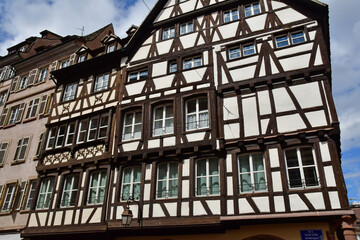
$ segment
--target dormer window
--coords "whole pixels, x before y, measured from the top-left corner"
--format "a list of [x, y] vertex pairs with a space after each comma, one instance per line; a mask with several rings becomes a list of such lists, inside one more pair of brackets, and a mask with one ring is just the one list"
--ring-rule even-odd
[[85, 61], [85, 54], [81, 55], [78, 57], [78, 63]]
[[107, 53], [113, 52], [115, 49], [115, 44], [111, 44], [113, 45], [109, 45], [107, 48]]

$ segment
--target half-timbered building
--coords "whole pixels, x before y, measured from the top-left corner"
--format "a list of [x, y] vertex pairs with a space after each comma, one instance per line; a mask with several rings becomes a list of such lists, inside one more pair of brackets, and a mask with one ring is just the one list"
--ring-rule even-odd
[[[328, 16], [328, 6], [315, 0], [261, 0], [257, 1], [213, 0], [159, 0], [139, 28], [131, 29], [136, 31], [128, 43], [110, 33], [103, 38], [102, 55], [53, 73], [57, 85], [42, 154], [38, 167], [39, 181], [36, 197], [23, 236], [28, 239], [77, 239], [90, 238], [127, 239], [183, 239], [187, 237], [203, 239], [307, 239], [311, 236], [321, 239], [354, 239], [353, 212], [349, 207], [341, 168], [339, 123], [331, 91], [331, 75]], [[127, 215], [138, 219], [129, 225], [121, 221]]]

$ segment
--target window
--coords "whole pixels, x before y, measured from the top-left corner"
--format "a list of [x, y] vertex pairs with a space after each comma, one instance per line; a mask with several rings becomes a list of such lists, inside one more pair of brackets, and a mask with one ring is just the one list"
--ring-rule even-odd
[[16, 210], [18, 210], [22, 207], [24, 199], [25, 191], [27, 183], [26, 181], [22, 181], [20, 185], [15, 198], [15, 202], [14, 207], [15, 205], [14, 209]]
[[17, 184], [15, 183], [11, 184], [6, 185], [5, 193], [3, 203], [1, 208], [1, 212], [9, 212], [11, 210], [13, 201], [14, 201], [14, 198]]
[[66, 135], [65, 146], [68, 146], [73, 144], [73, 142], [75, 134], [75, 123], [70, 123], [69, 125], [68, 123]]
[[39, 115], [46, 114], [48, 110], [49, 112], [50, 107], [50, 103], [52, 100], [52, 98], [50, 94], [49, 96], [46, 94], [41, 97], [41, 100], [39, 106], [39, 113], [38, 113]]
[[38, 76], [38, 79], [37, 79], [36, 83], [44, 82], [46, 79], [48, 73], [48, 69], [47, 68], [45, 69], [40, 70], [40, 72]]
[[239, 156], [240, 188], [240, 192], [245, 192], [266, 191], [266, 182], [264, 165], [263, 156], [260, 152], [256, 154], [252, 154], [244, 155]]
[[301, 43], [306, 41], [305, 37], [304, 32], [300, 31], [301, 32], [290, 33], [286, 35], [279, 36], [275, 38], [276, 46], [279, 48], [284, 47]]
[[202, 66], [202, 57], [200, 56], [196, 56], [198, 57], [195, 57], [183, 60], [183, 69], [189, 69], [197, 67]]
[[238, 10], [236, 9], [231, 9], [233, 10], [225, 11], [223, 14], [223, 22], [225, 23], [238, 20], [239, 18]]
[[18, 141], [18, 143], [15, 154], [14, 159], [15, 162], [25, 160], [25, 156], [27, 151], [27, 148], [29, 144], [29, 137], [24, 137]]
[[258, 14], [261, 12], [260, 9], [260, 4], [258, 3], [251, 3], [253, 4], [246, 5], [245, 8], [245, 17], [247, 17]]
[[90, 119], [89, 128], [88, 130], [87, 141], [95, 140], [96, 136], [96, 134], [98, 126], [98, 116], [96, 117], [94, 117]]
[[79, 175], [72, 175], [70, 176], [66, 176], [65, 178], [62, 195], [60, 207], [66, 207], [75, 206], [76, 196], [77, 196], [79, 179]]
[[177, 197], [178, 193], [178, 164], [176, 163], [163, 163], [158, 166], [157, 185], [157, 195], [156, 193], [157, 198], [168, 198]]
[[39, 137], [38, 144], [36, 152], [36, 157], [39, 157], [40, 155], [42, 143], [44, 139], [44, 133], [41, 133]]
[[136, 200], [140, 199], [141, 179], [141, 168], [142, 167], [139, 166], [135, 167], [129, 167], [124, 169], [123, 172], [121, 190], [121, 200], [125, 201], [129, 199], [131, 197]]
[[84, 142], [86, 138], [86, 134], [88, 125], [88, 121], [89, 120], [85, 119], [81, 121], [79, 125], [78, 137], [77, 138], [77, 143], [82, 143]]
[[56, 134], [57, 129], [56, 127], [52, 127], [49, 131], [48, 138], [46, 146], [46, 149], [50, 149], [54, 146]]
[[188, 22], [188, 23], [181, 24], [180, 27], [180, 35], [186, 34], [192, 32], [193, 32], [193, 24], [192, 22]]
[[111, 44], [113, 45], [109, 45], [107, 48], [107, 53], [113, 52], [115, 49], [115, 44]]
[[19, 86], [18, 90], [21, 90], [26, 88], [28, 81], [28, 76], [26, 76], [22, 78], [19, 84]]
[[218, 195], [220, 192], [219, 178], [219, 174], [218, 159], [214, 158], [208, 158], [210, 159], [205, 159], [197, 160], [196, 163], [196, 195], [199, 196]]
[[66, 60], [66, 61], [61, 62], [59, 69], [66, 68], [66, 67], [70, 66], [70, 60]]
[[[0, 143], [0, 166], [4, 163], [6, 156], [7, 149], [9, 145], [9, 143], [7, 142], [2, 142], [4, 143]], [[0, 196], [1, 198], [1, 194]]]
[[169, 62], [169, 73], [172, 73], [177, 72], [177, 65], [176, 61], [171, 61], [173, 62]]
[[27, 119], [35, 117], [37, 113], [38, 105], [39, 107], [40, 98], [36, 98], [36, 99], [31, 100], [28, 107], [25, 119]]
[[156, 136], [172, 133], [174, 132], [174, 118], [173, 107], [170, 103], [170, 105], [166, 105], [157, 107], [154, 109], [153, 124], [153, 135]]
[[63, 101], [69, 101], [74, 99], [76, 94], [77, 84], [78, 83], [72, 83], [67, 85], [66, 84], [63, 97]]
[[175, 27], [171, 27], [169, 28], [163, 29], [162, 34], [163, 32], [162, 36], [162, 40], [171, 39], [169, 38], [174, 38], [175, 36]]
[[58, 129], [57, 134], [55, 146], [57, 148], [62, 146], [65, 138], [66, 126], [67, 125], [61, 125]]
[[103, 114], [105, 115], [101, 115], [100, 119], [100, 123], [98, 133], [98, 139], [105, 138], [106, 138], [108, 130], [109, 120], [109, 115], [107, 114]]
[[7, 124], [10, 125], [10, 124], [14, 124], [19, 121], [21, 120], [19, 119], [22, 114], [23, 108], [21, 112], [20, 109], [21, 111], [20, 105], [16, 105], [18, 106], [11, 107], [10, 116]]
[[5, 103], [7, 95], [7, 91], [4, 91], [0, 93], [0, 106], [1, 106]]
[[78, 63], [85, 61], [85, 54], [81, 55], [78, 57]]
[[105, 194], [105, 190], [107, 174], [104, 170], [99, 172], [93, 172], [90, 177], [90, 183], [87, 204], [102, 204], [104, 201]]
[[142, 115], [141, 111], [137, 111], [133, 112], [130, 112], [125, 114], [123, 132], [123, 140], [137, 139], [141, 138], [142, 119]]
[[186, 102], [186, 130], [191, 130], [205, 128], [209, 127], [209, 121], [208, 104], [207, 97], [198, 97], [200, 98], [191, 99]]
[[96, 77], [94, 88], [94, 92], [96, 92], [108, 89], [109, 81], [109, 73], [101, 75], [100, 75]]
[[53, 177], [48, 179], [46, 179], [42, 180], [40, 188], [40, 190], [36, 207], [38, 209], [48, 209], [50, 206], [52, 196], [54, 181]]
[[300, 147], [297, 148], [285, 150], [286, 165], [287, 169], [288, 179], [288, 183], [290, 188], [299, 188], [304, 187], [302, 188], [310, 187], [319, 186], [319, 182], [317, 176], [317, 171], [316, 164], [314, 160], [314, 155], [312, 147]]
[[240, 46], [236, 46], [236, 47], [229, 48], [228, 52], [229, 56], [229, 59], [234, 59], [239, 58], [242, 56], [246, 56], [250, 55], [255, 54], [255, 45], [253, 44], [241, 44]]
[[130, 82], [146, 79], [148, 78], [148, 70], [146, 69], [143, 70], [129, 73], [128, 77], [128, 81]]
[[30, 182], [28, 190], [27, 197], [24, 207], [24, 210], [29, 210], [31, 206], [32, 202], [33, 198], [34, 200], [34, 195], [36, 187], [36, 182], [37, 184], [36, 180], [34, 180], [30, 181]]

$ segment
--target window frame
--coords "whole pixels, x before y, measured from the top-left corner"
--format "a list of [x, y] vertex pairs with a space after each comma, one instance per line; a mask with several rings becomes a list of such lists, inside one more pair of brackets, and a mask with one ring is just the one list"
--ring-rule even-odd
[[[302, 189], [317, 188], [321, 187], [318, 168], [317, 164], [317, 160], [315, 150], [312, 146], [297, 146], [299, 147], [294, 147], [286, 149], [283, 151], [285, 163], [287, 180], [288, 188], [292, 190]], [[311, 167], [315, 169], [316, 179], [313, 179], [316, 181], [316, 185], [308, 186], [307, 187], [306, 179], [304, 171], [304, 168], [309, 168]], [[292, 186], [291, 184], [289, 170], [293, 170], [291, 169], [299, 169], [300, 176], [301, 186]], [[314, 165], [307, 165], [304, 167], [303, 161], [301, 153], [301, 149], [307, 149], [305, 148], [311, 149], [311, 154]], [[286, 151], [290, 151], [295, 149], [296, 150], [296, 154], [298, 166], [292, 167], [288, 167], [288, 159], [286, 153]]]
[[[209, 101], [208, 96], [198, 96], [186, 100], [185, 103], [185, 131], [187, 132], [196, 130], [205, 129], [210, 127], [210, 118]], [[207, 126], [201, 127], [200, 126], [200, 114], [205, 114], [203, 113], [207, 113]], [[189, 119], [188, 121], [189, 115], [194, 115], [195, 113], [195, 121], [196, 127], [194, 128], [189, 128]], [[197, 101], [194, 103], [196, 104], [195, 108], [196, 108], [195, 112], [193, 112], [189, 113], [188, 110], [189, 110], [188, 103], [193, 100]], [[201, 110], [200, 112], [200, 100], [202, 99], [206, 99], [207, 107], [207, 109], [205, 110]]]
[[[139, 201], [141, 196], [141, 192], [142, 174], [142, 167], [140, 164], [140, 166], [136, 166], [124, 167], [126, 168], [122, 169], [121, 182], [120, 191], [120, 195], [119, 197], [120, 201], [126, 201], [131, 197], [135, 200]], [[129, 183], [125, 183], [125, 174], [126, 170], [131, 170], [130, 175], [130, 181]], [[124, 188], [125, 186], [129, 186], [129, 191], [128, 195], [129, 195], [128, 199], [125, 199], [124, 196], [125, 192]], [[139, 181], [135, 181], [135, 170], [138, 170], [140, 173], [140, 177]], [[139, 192], [135, 194], [135, 190], [136, 186], [139, 186]]]
[[[281, 34], [274, 36], [274, 47], [275, 45], [277, 49], [280, 49], [305, 43], [307, 42], [307, 39], [306, 34], [304, 30], [295, 30], [297, 31], [286, 32], [288, 33]], [[302, 32], [302, 36], [295, 39], [298, 39], [303, 38], [303, 41], [295, 42], [294, 41], [293, 35], [298, 34]], [[285, 37], [286, 39], [286, 45], [281, 45], [278, 43], [282, 43], [285, 42]], [[280, 40], [280, 39], [284, 39], [284, 40]]]
[[[1, 142], [0, 145], [0, 153], [3, 152], [3, 155], [0, 155], [1, 156], [3, 156], [0, 159], [0, 167], [3, 166], [3, 165], [6, 161], [8, 150], [10, 145], [10, 141], [3, 141], [5, 142]], [[2, 145], [6, 144], [6, 148], [4, 150], [4, 146]], [[1, 198], [1, 194], [0, 196]]]
[[[109, 89], [110, 79], [110, 73], [105, 73], [103, 74], [97, 75], [94, 81], [93, 92], [96, 93]], [[101, 84], [98, 83], [101, 82]]]
[[25, 89], [26, 89], [28, 82], [29, 79], [28, 76], [23, 76], [20, 80], [18, 84], [18, 86], [17, 90], [19, 91]]
[[[186, 23], [179, 24], [179, 34], [180, 36], [188, 34], [194, 32], [195, 28], [194, 30], [194, 25], [193, 21], [188, 21], [190, 22], [184, 22]], [[183, 26], [185, 26], [185, 31], [181, 31], [183, 30]], [[188, 26], [191, 25], [191, 28]]]
[[[174, 113], [174, 107], [173, 103], [166, 103], [168, 104], [164, 104], [156, 106], [153, 108], [152, 129], [152, 136], [160, 136], [172, 134], [174, 133], [174, 126], [175, 126], [174, 122], [175, 118]], [[166, 121], [168, 120], [172, 120], [172, 130], [169, 132], [167, 132]], [[156, 110], [162, 108], [162, 115], [161, 119], [156, 119]], [[160, 122], [161, 120], [161, 133], [159, 134], [156, 133], [156, 129], [160, 129], [158, 128], [156, 128], [156, 122]], [[169, 105], [172, 109], [172, 116], [170, 117], [166, 117], [167, 113], [167, 107], [169, 107]]]
[[[214, 157], [210, 157], [212, 158], [207, 158], [197, 159], [195, 162], [195, 196], [198, 197], [215, 196], [219, 196], [220, 194], [221, 189], [220, 182], [220, 172], [219, 159]], [[218, 177], [218, 181], [217, 182], [219, 187], [217, 188], [218, 192], [216, 193], [211, 194], [210, 191], [210, 177], [215, 177], [217, 176]], [[198, 182], [199, 178], [205, 178], [206, 180], [206, 194], [202, 194], [201, 189], [199, 193]], [[217, 162], [217, 170], [218, 174], [212, 174], [214, 175], [209, 174], [210, 168], [210, 160], [216, 160]], [[202, 161], [206, 161], [205, 164], [205, 168], [206, 175], [204, 176], [198, 176], [198, 172], [199, 162]]]
[[[169, 61], [168, 64], [168, 74], [170, 74], [178, 72], [178, 64], [176, 60], [171, 60], [173, 61]], [[175, 66], [175, 70], [174, 68], [173, 66]]]
[[33, 180], [29, 180], [26, 194], [26, 201], [24, 202], [23, 209], [26, 210], [30, 210], [31, 208], [32, 202], [35, 196], [36, 187], [37, 183], [37, 180], [35, 179], [31, 179]]
[[[227, 56], [229, 61], [243, 58], [257, 54], [257, 50], [256, 45], [254, 42], [244, 42], [246, 43], [241, 43], [233, 46], [229, 46], [227, 49]], [[245, 54], [246, 51], [250, 51], [249, 50], [245, 48], [249, 46], [252, 46], [252, 51], [251, 53], [247, 53]], [[232, 54], [235, 55], [235, 54], [231, 53], [232, 50], [238, 50], [236, 54], [237, 55], [232, 57]]]
[[[55, 179], [54, 177], [51, 177], [43, 179], [41, 181], [40, 187], [37, 198], [36, 207], [37, 210], [47, 209], [51, 208], [52, 200], [54, 192], [55, 183]], [[44, 196], [44, 200], [41, 207], [40, 206], [40, 197], [43, 196]], [[45, 190], [43, 193], [42, 191], [44, 184], [46, 184], [45, 189]], [[51, 190], [49, 189], [51, 186]]]
[[[203, 57], [202, 55], [195, 55], [197, 56], [188, 57], [183, 59], [182, 62], [182, 71], [189, 70], [197, 68], [204, 66]], [[198, 63], [199, 62], [197, 59], [200, 59], [200, 64], [199, 66]]]
[[[128, 111], [124, 113], [123, 121], [122, 134], [122, 141], [129, 141], [134, 140], [141, 139], [142, 135], [143, 123], [143, 116], [141, 108], [136, 110]], [[125, 128], [131, 126], [130, 138], [125, 138]], [[131, 124], [126, 125], [126, 119], [128, 115], [132, 115], [132, 120]], [[136, 114], [139, 113], [141, 114], [141, 121], [140, 123], [136, 123]], [[135, 127], [140, 125], [140, 132], [139, 130], [140, 136], [135, 136], [136, 133], [139, 133], [137, 132], [135, 132]]]
[[[88, 188], [87, 187], [88, 193], [87, 191], [86, 205], [97, 205], [104, 204], [106, 195], [106, 189], [108, 174], [107, 170], [97, 170], [99, 171], [95, 171], [91, 172], [89, 179]], [[91, 187], [93, 179], [95, 174], [99, 174], [98, 177], [98, 185], [96, 186]], [[90, 202], [90, 197], [92, 188], [93, 190], [94, 188], [96, 192], [95, 195], [95, 200], [94, 202]], [[98, 203], [99, 193], [101, 190], [102, 188], [104, 192], [104, 195], [102, 201], [103, 202], [99, 202]], [[101, 183], [102, 174], [105, 174], [105, 185], [103, 186], [100, 185]]]
[[29, 119], [36, 118], [37, 114], [38, 116], [38, 111], [40, 104], [40, 98], [35, 98], [31, 100], [30, 100], [29, 104], [27, 108], [27, 113], [26, 111], [25, 119]]
[[[64, 87], [62, 99], [62, 102], [66, 102], [74, 100], [76, 97], [78, 87], [78, 83], [77, 82], [73, 82], [73, 83], [66, 84]], [[74, 87], [75, 85], [75, 89], [73, 89]], [[68, 89], [69, 88], [71, 89]]]
[[4, 105], [6, 101], [8, 90], [7, 90], [0, 92], [0, 106]]
[[49, 70], [48, 68], [49, 67], [40, 69], [38, 75], [36, 79], [35, 84], [44, 82], [46, 81]]
[[[29, 144], [30, 146], [30, 139], [29, 135], [18, 140], [18, 142], [15, 153], [13, 161], [14, 162], [16, 163], [25, 161], [27, 155]], [[24, 154], [23, 158], [18, 158], [20, 157], [24, 147], [25, 147]], [[25, 145], [24, 142], [27, 138], [27, 142]]]
[[[161, 40], [167, 40], [175, 38], [176, 34], [176, 30], [175, 26], [172, 26], [162, 29], [161, 36]], [[168, 32], [169, 30], [169, 34]]]
[[[18, 184], [17, 182], [13, 182], [5, 185], [3, 191], [4, 195], [2, 201], [0, 211], [0, 213], [8, 213], [12, 211], [13, 206], [16, 196], [16, 195]], [[11, 186], [11, 193], [8, 192]], [[10, 196], [8, 195], [10, 194]]]
[[[179, 182], [179, 166], [178, 162], [164, 162], [166, 163], [162, 163], [158, 164], [157, 168], [156, 185], [156, 199], [163, 199], [178, 198]], [[160, 167], [164, 165], [166, 165], [166, 175], [164, 179], [160, 179]], [[170, 186], [171, 188], [170, 183], [172, 181], [176, 181], [176, 195], [169, 194], [171, 191]], [[165, 182], [165, 196], [160, 196], [160, 192], [159, 188], [160, 182]], [[175, 166], [176, 168], [176, 177], [172, 178], [171, 177], [170, 175], [171, 171], [171, 167], [172, 167]]]
[[[253, 16], [260, 14], [261, 14], [261, 6], [260, 2], [255, 2], [245, 5], [244, 6], [244, 14], [245, 18]], [[258, 7], [259, 12], [255, 12], [255, 7], [253, 6], [257, 5]], [[250, 15], [247, 15], [248, 10], [247, 12], [246, 10], [249, 6], [250, 10]]]
[[[252, 193], [259, 192], [264, 192], [268, 191], [268, 189], [266, 175], [265, 157], [263, 153], [257, 152], [253, 152], [255, 153], [242, 154], [237, 156], [239, 183], [239, 192], [242, 194]], [[265, 189], [256, 190], [255, 181], [255, 174], [257, 173], [262, 173], [264, 174], [265, 182]], [[241, 186], [242, 186], [242, 180], [241, 175], [245, 175], [246, 174], [250, 175], [250, 179], [251, 189], [250, 191], [244, 191]], [[262, 171], [256, 170], [254, 170], [254, 155], [261, 155], [262, 161], [262, 165], [264, 169]], [[243, 156], [248, 156], [249, 170], [249, 172], [241, 172], [241, 165], [240, 158]]]
[[[222, 20], [224, 24], [230, 23], [236, 21], [238, 21], [240, 18], [238, 6], [237, 8], [233, 8], [228, 10], [223, 11], [222, 16]], [[236, 12], [236, 14], [235, 15], [232, 13]], [[228, 17], [226, 16], [228, 13]]]
[[[59, 204], [60, 208], [67, 208], [76, 206], [77, 202], [78, 195], [80, 188], [79, 190], [80, 182], [80, 174], [70, 174], [64, 176], [64, 180], [62, 186], [62, 190], [61, 194], [60, 203]], [[70, 185], [70, 189], [66, 189], [68, 179], [69, 180], [71, 181]], [[65, 205], [63, 204], [65, 200], [67, 200], [67, 204]], [[65, 193], [67, 193], [68, 194], [67, 199]]]
[[148, 68], [142, 68], [142, 69], [134, 71], [129, 71], [127, 79], [127, 82], [130, 83], [139, 81], [148, 79], [149, 77], [149, 73]]

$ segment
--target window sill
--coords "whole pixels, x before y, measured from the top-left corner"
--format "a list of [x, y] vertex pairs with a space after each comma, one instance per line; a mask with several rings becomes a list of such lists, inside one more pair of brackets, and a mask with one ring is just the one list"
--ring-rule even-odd
[[151, 140], [153, 140], [165, 138], [169, 137], [176, 136], [175, 133], [167, 133], [167, 134], [152, 136], [148, 139]]
[[10, 128], [16, 125], [18, 123], [13, 123], [8, 125], [2, 126], [3, 129]]
[[297, 46], [308, 43], [310, 41], [306, 41], [294, 44], [290, 44], [286, 46], [281, 47], [277, 47], [276, 44], [276, 40], [275, 43], [275, 50], [281, 50], [286, 49]]
[[225, 25], [233, 23], [238, 22], [241, 20], [239, 19], [235, 20], [234, 20], [227, 22], [223, 22], [222, 25]]
[[146, 78], [142, 79], [130, 81], [127, 80], [125, 83], [125, 85], [129, 85], [134, 83], [138, 83], [139, 82], [148, 80], [150, 78]]
[[209, 131], [211, 130], [210, 127], [205, 127], [207, 128], [200, 128], [196, 129], [186, 130], [183, 132], [183, 135], [191, 133], [196, 133], [200, 132]]
[[229, 58], [229, 54], [227, 51], [227, 62], [232, 62], [245, 59], [255, 56], [259, 53], [256, 52], [254, 53], [249, 55], [237, 57], [238, 58]]
[[25, 160], [21, 160], [19, 161], [12, 161], [10, 165], [16, 165], [20, 164], [25, 163]]
[[142, 141], [142, 138], [136, 138], [138, 139], [135, 139], [121, 140], [119, 143], [120, 146], [122, 143], [130, 143], [135, 142]]
[[24, 123], [30, 122], [37, 119], [36, 115], [35, 117], [27, 118], [29, 119], [24, 119], [23, 122]]
[[203, 65], [200, 65], [202, 66], [198, 66], [190, 68], [184, 69], [183, 67], [181, 70], [182, 72], [194, 70], [199, 69], [207, 66]]
[[93, 95], [102, 94], [110, 89], [109, 86], [105, 89], [99, 90], [97, 91], [93, 90], [90, 95]]

